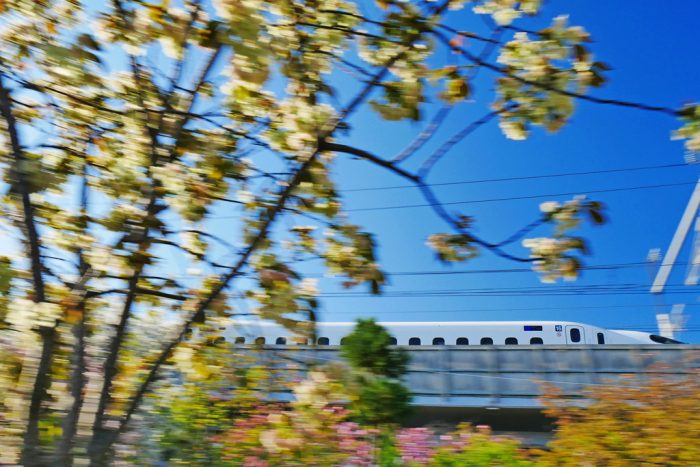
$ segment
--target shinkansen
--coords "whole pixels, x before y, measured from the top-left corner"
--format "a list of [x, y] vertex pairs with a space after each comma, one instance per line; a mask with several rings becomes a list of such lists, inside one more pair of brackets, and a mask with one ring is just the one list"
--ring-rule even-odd
[[[637, 331], [621, 330], [610, 330], [591, 325], [574, 322], [558, 321], [486, 321], [472, 322], [457, 321], [453, 322], [379, 322], [392, 336], [392, 342], [396, 345], [418, 346], [459, 345], [566, 345], [595, 344], [677, 344], [682, 343], [666, 337]], [[280, 325], [261, 321], [237, 322], [232, 333], [237, 344], [304, 345], [312, 344], [307, 337], [295, 335]], [[316, 328], [316, 345], [340, 345], [345, 336], [352, 332], [355, 322], [336, 322], [334, 323], [317, 323]]]

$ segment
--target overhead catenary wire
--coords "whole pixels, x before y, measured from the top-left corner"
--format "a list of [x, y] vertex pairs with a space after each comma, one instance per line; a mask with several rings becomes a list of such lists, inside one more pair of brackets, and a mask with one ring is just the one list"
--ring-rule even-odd
[[[520, 307], [482, 308], [483, 307], [464, 309], [454, 309], [450, 310], [440, 309], [408, 310], [403, 309], [397, 310], [382, 310], [380, 314], [423, 314], [427, 315], [435, 313], [473, 313], [527, 311], [559, 311], [582, 310], [598, 310], [602, 311], [614, 309], [641, 309], [654, 307], [649, 302], [642, 304], [619, 304], [597, 305], [571, 305], [569, 306], [563, 305], [555, 307]], [[332, 315], [357, 314], [357, 312], [352, 310], [343, 310], [339, 311], [327, 310], [323, 312]], [[692, 303], [685, 303], [686, 306], [690, 306], [695, 305]]]
[[[574, 295], [578, 296], [597, 295], [648, 295], [648, 285], [631, 283], [625, 284], [596, 284], [573, 286], [510, 287], [469, 288], [461, 289], [419, 289], [387, 291], [382, 293], [381, 297], [404, 298], [429, 297], [496, 296], [500, 297], [517, 296], [561, 296]], [[343, 298], [347, 297], [358, 298], [376, 297], [376, 295], [366, 292], [329, 292], [321, 293], [318, 297], [327, 298]], [[697, 294], [697, 290], [690, 290], [682, 283], [669, 286], [671, 292], [679, 294]]]
[[[433, 298], [437, 297], [441, 298], [452, 297], [547, 297], [570, 296], [647, 296], [649, 291], [639, 290], [632, 290], [630, 291], [596, 291], [588, 293], [583, 293], [579, 291], [568, 291], [559, 293], [543, 292], [516, 291], [512, 292], [463, 292], [445, 293], [441, 292], [425, 293], [383, 293], [380, 297], [387, 298]], [[368, 293], [345, 294], [338, 293], [336, 294], [320, 294], [317, 298], [330, 299], [347, 299], [370, 298], [377, 298], [380, 296]], [[672, 293], [683, 295], [697, 295], [697, 291], [677, 290]]]
[[[440, 205], [444, 206], [499, 202], [565, 196], [572, 196], [589, 194], [594, 193], [598, 194], [603, 193], [634, 191], [692, 185], [696, 184], [697, 180], [693, 181], [661, 184], [635, 186], [629, 187], [621, 187], [605, 189], [581, 190], [566, 192], [540, 194], [515, 196], [498, 198], [492, 198], [469, 200], [446, 202], [441, 202]], [[434, 205], [427, 203], [414, 204], [345, 209], [346, 212], [361, 212], [376, 211], [430, 207]]]
[[[570, 192], [548, 193], [515, 196], [498, 198], [492, 198], [444, 202], [438, 203], [442, 206], [463, 205], [484, 203], [514, 201], [541, 198], [548, 198], [560, 196], [573, 196], [590, 194], [595, 193], [597, 194], [604, 193], [634, 191], [695, 185], [698, 180], [693, 181], [659, 184], [612, 188], [604, 189], [582, 189]], [[344, 212], [363, 212], [432, 207], [434, 204], [424, 203], [419, 204], [399, 205], [345, 209]], [[209, 216], [207, 220], [240, 219], [239, 215], [224, 215], [222, 216]]]
[[[387, 277], [401, 276], [441, 276], [464, 275], [493, 274], [526, 273], [532, 274], [534, 272], [532, 268], [495, 268], [493, 269], [444, 270], [430, 270], [422, 271], [418, 270], [410, 271], [383, 271]], [[581, 266], [580, 271], [605, 271], [607, 272], [619, 270], [648, 267], [650, 262], [630, 262], [628, 263], [616, 263]], [[204, 279], [208, 274], [202, 273], [200, 274], [168, 274], [163, 276], [164, 278], [177, 279]], [[322, 272], [300, 273], [303, 277], [333, 279]], [[687, 262], [676, 262], [675, 264], [680, 266], [690, 264]], [[651, 263], [652, 266], [657, 267], [661, 265], [655, 263]], [[243, 274], [240, 276], [250, 276], [250, 274]]]
[[[688, 167], [692, 165], [685, 163], [676, 163], [672, 164], [666, 164], [621, 168], [616, 168], [584, 171], [547, 174], [542, 174], [526, 176], [509, 177], [482, 179], [477, 179], [447, 182], [428, 183], [427, 185], [432, 187], [443, 186], [473, 184], [513, 181], [554, 178], [572, 176], [590, 175], [608, 173], [628, 172], [649, 170], [682, 167]], [[415, 188], [415, 185], [408, 184], [402, 185], [386, 186], [343, 189], [344, 192], [379, 191], [386, 190]]]
[[[456, 271], [404, 271], [386, 272], [386, 276], [413, 276], [436, 275], [453, 275], [476, 274], [503, 273], [533, 273], [533, 268], [504, 268], [502, 269], [480, 269]], [[582, 266], [580, 270], [593, 271], [609, 271], [623, 269], [647, 267], [651, 264], [648, 262], [632, 262], [628, 263], [618, 263]], [[677, 262], [676, 265], [687, 265], [689, 262]], [[651, 265], [655, 267], [661, 266], [653, 263]]]

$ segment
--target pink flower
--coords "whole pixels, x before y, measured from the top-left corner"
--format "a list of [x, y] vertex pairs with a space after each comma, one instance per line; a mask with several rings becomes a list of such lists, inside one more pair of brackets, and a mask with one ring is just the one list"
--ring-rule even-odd
[[244, 460], [244, 467], [268, 467], [268, 462], [263, 459], [261, 459], [257, 457], [251, 456], [247, 456]]
[[410, 428], [399, 431], [396, 436], [396, 444], [402, 459], [406, 463], [412, 463], [420, 465], [426, 465], [429, 461], [432, 455], [435, 444], [435, 436], [433, 432], [425, 428]]

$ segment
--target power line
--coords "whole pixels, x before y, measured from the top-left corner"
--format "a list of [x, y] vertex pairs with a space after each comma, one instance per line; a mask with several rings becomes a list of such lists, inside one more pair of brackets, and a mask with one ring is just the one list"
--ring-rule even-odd
[[[479, 269], [455, 271], [383, 271], [387, 277], [409, 277], [432, 276], [441, 276], [491, 274], [525, 273], [532, 274], [536, 272], [531, 268], [504, 268], [500, 269]], [[632, 262], [628, 263], [617, 263], [582, 266], [580, 271], [614, 271], [626, 269], [640, 268], [650, 266], [657, 267], [661, 266], [660, 264], [645, 262]], [[171, 274], [163, 275], [162, 278], [187, 280], [188, 279], [205, 279], [208, 275], [204, 273], [198, 274], [186, 274]], [[299, 274], [307, 278], [315, 278], [334, 279], [321, 272]], [[681, 266], [689, 264], [688, 262], [676, 262], [675, 265]], [[240, 277], [251, 277], [251, 274], [244, 274]]]
[[[479, 269], [460, 271], [412, 271], [386, 272], [386, 276], [412, 276], [435, 275], [453, 275], [476, 274], [501, 273], [533, 273], [533, 268], [507, 268], [505, 269]], [[622, 269], [646, 267], [650, 265], [654, 267], [659, 267], [659, 264], [646, 262], [634, 262], [630, 263], [617, 263], [586, 266], [582, 266], [580, 270], [585, 270], [589, 271], [598, 270], [608, 271]], [[687, 265], [687, 262], [678, 262], [674, 265]]]
[[[354, 299], [359, 298], [409, 298], [413, 299], [420, 298], [433, 298], [437, 297], [441, 298], [454, 297], [460, 298], [465, 297], [546, 297], [569, 296], [646, 296], [649, 294], [648, 290], [632, 290], [628, 291], [596, 291], [584, 293], [580, 291], [569, 291], [557, 293], [553, 292], [530, 292], [526, 291], [516, 292], [466, 292], [444, 293], [432, 292], [434, 293], [396, 293], [386, 292], [380, 295], [374, 295], [369, 293], [325, 294], [318, 295], [318, 297], [323, 299], [350, 298]], [[675, 294], [686, 295], [697, 294], [697, 291], [681, 290], [672, 292]]]
[[[444, 182], [427, 184], [432, 187], [439, 186], [443, 186], [467, 184], [489, 183], [494, 182], [513, 181], [561, 177], [609, 173], [639, 171], [657, 169], [681, 167], [687, 167], [690, 165], [682, 162], [675, 164], [669, 164], [623, 168], [616, 168], [590, 171], [572, 172], [514, 177], [483, 179], [458, 181], [450, 182]], [[415, 188], [415, 185], [410, 185], [402, 185], [348, 189], [342, 190], [346, 192], [376, 191], [385, 190]]]
[[[520, 200], [562, 196], [570, 196], [594, 193], [605, 193], [627, 191], [636, 191], [648, 189], [654, 189], [689, 185], [693, 185], [697, 184], [697, 179], [696, 181], [662, 184], [637, 186], [606, 189], [590, 190], [580, 190], [572, 192], [565, 192], [544, 194], [517, 196], [511, 197], [471, 200], [439, 203], [444, 206], [496, 202]], [[347, 209], [346, 212], [360, 212], [416, 208], [433, 206], [432, 204], [422, 203], [424, 204], [402, 205]]]
[[[599, 310], [622, 309], [634, 309], [655, 308], [655, 304], [647, 303], [645, 304], [632, 304], [622, 305], [618, 304], [610, 305], [601, 305], [579, 306], [575, 305], [554, 307], [529, 307], [487, 308], [480, 308], [447, 310], [383, 310], [378, 314], [393, 314], [397, 313], [406, 314], [422, 314], [445, 313], [475, 313], [498, 312], [527, 311], [560, 311], [583, 310]], [[329, 310], [325, 310], [323, 314], [357, 314], [352, 310], [343, 310], [337, 311]], [[686, 303], [687, 306], [693, 306], [693, 303]]]
[[[472, 291], [482, 290], [489, 291], [502, 291], [506, 290], [510, 291], [514, 290], [519, 291], [561, 290], [571, 290], [575, 291], [580, 290], [620, 289], [629, 290], [644, 290], [649, 284], [635, 283], [603, 283], [601, 284], [575, 284], [554, 286], [554, 285], [520, 286], [516, 287], [502, 287], [498, 286], [460, 289], [448, 289], [426, 290], [430, 292], [461, 291], [465, 290]], [[668, 287], [683, 288], [687, 288], [686, 284], [673, 284]], [[417, 290], [413, 289], [404, 292], [414, 292]]]
[[[557, 288], [547, 287], [518, 287], [506, 288], [502, 287], [480, 288], [420, 290], [409, 290], [389, 291], [383, 292], [382, 297], [403, 298], [428, 297], [461, 297], [494, 296], [502, 297], [513, 296], [561, 296], [574, 295], [578, 296], [613, 295], [648, 295], [648, 284], [591, 284], [593, 285], [569, 286], [562, 286]], [[326, 292], [318, 296], [324, 298], [334, 298], [353, 297], [357, 298], [376, 297], [376, 295], [364, 292]], [[679, 294], [697, 294], [697, 290], [691, 290], [683, 284], [669, 285], [669, 292]]]
[[[498, 269], [475, 269], [455, 271], [451, 270], [445, 271], [384, 271], [385, 275], [390, 276], [428, 276], [432, 275], [439, 276], [481, 274], [502, 273], [528, 273], [532, 274], [535, 271], [531, 268], [500, 268]], [[639, 268], [651, 266], [655, 268], [663, 265], [661, 264], [646, 262], [630, 262], [628, 263], [616, 263], [582, 266], [579, 270], [586, 271], [613, 271], [617, 270]], [[202, 274], [169, 274], [166, 278], [177, 279], [201, 279], [207, 277], [203, 272]], [[320, 272], [300, 274], [304, 277], [313, 278], [328, 278], [325, 273]], [[689, 264], [688, 262], [677, 262], [673, 265], [681, 266]]]

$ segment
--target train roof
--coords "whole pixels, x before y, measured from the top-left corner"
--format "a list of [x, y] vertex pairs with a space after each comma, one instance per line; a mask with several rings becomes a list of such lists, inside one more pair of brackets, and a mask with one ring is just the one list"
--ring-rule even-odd
[[[551, 321], [553, 320], [541, 321], [530, 320], [526, 321], [414, 321], [377, 321], [377, 323], [383, 326], [398, 327], [427, 326], [435, 326], [439, 327], [446, 326], [509, 326], [532, 325], [563, 325], [592, 326], [590, 325], [577, 322], [563, 321]], [[279, 324], [273, 322], [260, 320], [242, 320], [235, 323], [245, 325], [279, 326]], [[316, 324], [320, 326], [337, 327], [355, 326], [356, 322], [348, 321], [350, 322], [317, 322]]]

